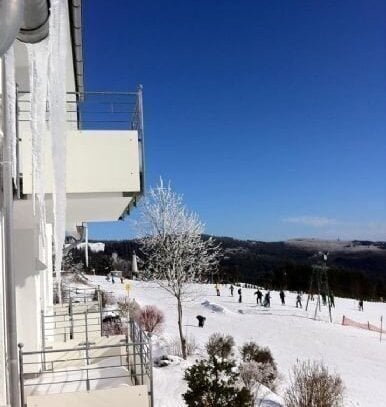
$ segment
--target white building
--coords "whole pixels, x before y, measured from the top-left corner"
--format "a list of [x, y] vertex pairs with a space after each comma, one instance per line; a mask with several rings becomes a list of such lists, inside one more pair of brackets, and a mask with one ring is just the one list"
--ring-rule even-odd
[[[0, 0], [0, 57], [17, 34], [24, 42], [17, 40], [13, 43], [17, 89], [16, 98], [6, 97], [6, 83], [12, 73], [2, 63], [2, 119], [4, 134], [2, 149], [3, 164], [1, 168], [3, 182], [1, 194], [0, 238], [0, 406], [17, 407], [15, 403], [20, 395], [20, 383], [15, 383], [19, 368], [15, 359], [16, 344], [20, 342], [24, 344], [24, 351], [39, 351], [43, 346], [41, 314], [52, 312], [54, 276], [52, 247], [54, 235], [52, 200], [55, 187], [50, 133], [46, 132], [43, 137], [44, 186], [46, 209], [45, 236], [41, 236], [41, 228], [34, 203], [36, 176], [34, 172], [33, 140], [30, 119], [33, 106], [30, 95], [30, 75], [31, 63], [28, 57], [26, 42], [36, 42], [47, 35], [49, 23], [48, 0], [25, 0], [25, 9], [21, 10], [24, 0]], [[67, 92], [66, 117], [67, 160], [59, 164], [65, 165], [66, 181], [66, 232], [79, 238], [83, 222], [117, 220], [127, 215], [142, 193], [144, 179], [143, 144], [142, 90], [118, 94], [85, 92], [83, 85], [83, 67], [81, 9], [81, 0], [62, 1], [65, 5], [67, 38], [67, 59], [63, 62], [67, 72], [66, 87]], [[12, 156], [7, 148], [12, 144], [6, 121], [15, 109], [17, 117], [16, 155]], [[93, 405], [93, 400], [88, 391], [67, 395], [70, 405]], [[64, 405], [58, 394], [50, 398], [35, 400], [33, 405]], [[124, 396], [117, 391], [106, 398], [110, 407], [114, 406], [114, 400]], [[141, 406], [141, 396], [137, 390], [135, 405]], [[17, 339], [11, 330], [16, 326]], [[10, 108], [11, 103], [15, 103], [14, 109]], [[98, 394], [99, 400], [105, 396]]]

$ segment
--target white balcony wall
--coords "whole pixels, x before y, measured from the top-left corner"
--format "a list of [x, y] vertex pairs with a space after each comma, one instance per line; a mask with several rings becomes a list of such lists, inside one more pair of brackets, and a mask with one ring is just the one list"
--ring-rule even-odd
[[[140, 193], [140, 155], [137, 131], [115, 130], [97, 130], [81, 131], [72, 129], [67, 131], [67, 162], [66, 173], [67, 207], [66, 218], [68, 231], [73, 230], [75, 225], [79, 225], [85, 221], [110, 221], [117, 220], [122, 214], [136, 194]], [[29, 122], [20, 122], [20, 171], [23, 183], [22, 192], [27, 198], [31, 198], [33, 191], [32, 166], [32, 144]], [[47, 194], [47, 208], [48, 222], [52, 222], [51, 214], [53, 182], [53, 175], [50, 142], [46, 134], [45, 153], [45, 190]], [[15, 201], [15, 220], [17, 229], [33, 222], [31, 199]]]
[[[67, 169], [66, 173], [67, 179], [67, 194], [108, 193], [135, 193], [140, 191], [139, 157], [138, 138], [137, 131], [97, 130], [84, 131], [72, 130], [67, 133]], [[20, 145], [20, 171], [23, 177], [23, 194], [31, 195], [33, 191], [32, 168], [32, 142], [29, 129], [29, 124], [21, 123], [20, 134], [21, 138]], [[53, 175], [50, 142], [46, 136], [45, 150], [46, 162], [45, 178], [46, 180], [45, 189], [47, 193], [52, 193]]]

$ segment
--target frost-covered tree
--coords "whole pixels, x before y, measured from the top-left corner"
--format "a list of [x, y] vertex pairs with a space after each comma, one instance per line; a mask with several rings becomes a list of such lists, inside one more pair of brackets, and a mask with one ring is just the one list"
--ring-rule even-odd
[[183, 358], [186, 359], [186, 343], [183, 333], [183, 302], [192, 295], [192, 284], [200, 281], [212, 271], [217, 268], [220, 252], [219, 247], [212, 238], [203, 239], [204, 226], [196, 214], [188, 210], [183, 203], [182, 196], [173, 191], [170, 184], [165, 186], [161, 178], [159, 183], [156, 187], [149, 190], [140, 210], [140, 215], [138, 223], [138, 228], [140, 236], [139, 243], [145, 262], [143, 277], [156, 281], [160, 287], [167, 291], [176, 298], [177, 305], [179, 333]]

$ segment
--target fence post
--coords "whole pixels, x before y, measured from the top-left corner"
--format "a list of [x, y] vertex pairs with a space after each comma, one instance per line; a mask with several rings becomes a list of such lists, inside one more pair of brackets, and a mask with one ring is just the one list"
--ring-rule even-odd
[[370, 330], [370, 325], [369, 321], [367, 322], [368, 330]]
[[153, 376], [153, 366], [152, 347], [152, 338], [150, 334], [148, 341], [149, 351], [149, 369], [150, 389], [150, 407], [154, 407], [154, 395]]
[[41, 310], [41, 333], [42, 353], [41, 357], [42, 363], [42, 371], [46, 370], [45, 369], [45, 361], [46, 363], [45, 356], [45, 321], [44, 310]]
[[70, 298], [69, 303], [70, 327], [70, 339], [75, 339], [73, 338], [74, 330], [74, 326], [73, 313], [73, 309], [72, 298]]
[[144, 360], [143, 356], [144, 350], [143, 337], [143, 333], [142, 329], [139, 330], [140, 344], [140, 355], [141, 373], [141, 385], [145, 384], [144, 383]]
[[344, 325], [345, 321], [345, 317], [343, 314], [342, 321], [342, 325]]
[[134, 322], [131, 318], [130, 321], [130, 326], [131, 342], [133, 353], [133, 360], [134, 380], [135, 384], [138, 384], [137, 379], [137, 361], [136, 348], [136, 344], [134, 336]]
[[23, 353], [22, 349], [24, 345], [22, 344], [24, 343], [20, 343], [18, 344], [19, 352], [19, 370], [20, 390], [20, 394], [21, 406], [23, 407], [27, 406], [25, 405], [24, 386], [24, 381], [23, 362]]
[[102, 301], [102, 296], [99, 284], [98, 287], [98, 300], [100, 323], [100, 332], [101, 338], [103, 335], [103, 320]]

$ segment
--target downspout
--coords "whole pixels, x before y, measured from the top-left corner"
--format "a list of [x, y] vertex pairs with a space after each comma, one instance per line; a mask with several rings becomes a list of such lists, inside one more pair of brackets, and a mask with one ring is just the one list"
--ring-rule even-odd
[[17, 39], [25, 43], [38, 43], [48, 36], [49, 30], [49, 9], [50, 5], [49, 0], [22, 0], [24, 3], [24, 8], [23, 19]]
[[6, 323], [7, 357], [8, 379], [8, 395], [9, 406], [16, 407], [20, 406], [19, 374], [18, 369], [18, 356], [16, 318], [16, 304], [14, 256], [13, 196], [12, 165], [12, 142], [8, 133], [7, 135], [7, 124], [8, 117], [6, 83], [7, 78], [6, 65], [3, 56], [2, 61], [2, 107], [3, 129], [3, 203], [5, 252], [4, 254], [5, 262], [5, 296], [6, 312], [5, 319]]
[[22, 22], [23, 18], [24, 0], [0, 0], [0, 57], [6, 52], [13, 43], [20, 29]]
[[[6, 73], [6, 65], [3, 56], [2, 61], [2, 108], [3, 130], [3, 198], [4, 228], [5, 251], [4, 255], [5, 261], [5, 299], [6, 313], [5, 317], [6, 323], [6, 339], [8, 379], [7, 400], [10, 407], [19, 407], [21, 402], [20, 398], [19, 377], [16, 312], [16, 289], [14, 259], [14, 243], [13, 206], [14, 202], [12, 172], [12, 150], [10, 136], [5, 128], [8, 121], [8, 105], [6, 87], [7, 77], [11, 72]], [[1, 58], [13, 43], [19, 31], [18, 40], [30, 43], [37, 43], [48, 36], [49, 0], [0, 0], [0, 56]]]

